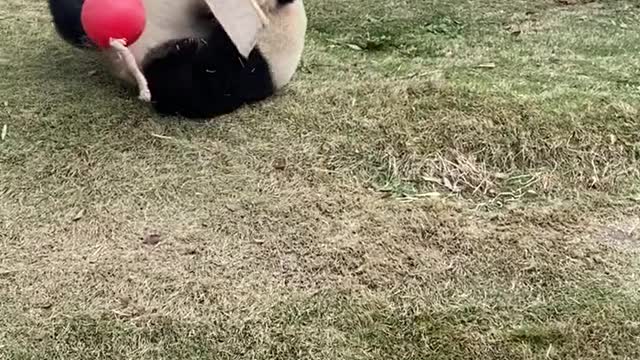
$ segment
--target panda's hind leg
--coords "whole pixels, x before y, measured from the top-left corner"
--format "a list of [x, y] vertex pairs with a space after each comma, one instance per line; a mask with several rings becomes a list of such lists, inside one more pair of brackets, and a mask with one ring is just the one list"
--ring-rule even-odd
[[48, 0], [49, 9], [52, 16], [54, 25], [57, 32], [61, 38], [73, 46], [82, 49], [91, 49], [95, 47], [86, 35], [81, 22], [81, 11], [84, 0]]

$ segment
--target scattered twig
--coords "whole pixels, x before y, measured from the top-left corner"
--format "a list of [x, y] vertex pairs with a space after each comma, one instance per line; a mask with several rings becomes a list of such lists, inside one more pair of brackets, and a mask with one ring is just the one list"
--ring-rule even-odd
[[491, 69], [496, 68], [496, 64], [494, 63], [484, 63], [483, 64], [479, 64], [475, 67], [479, 68], [486, 69]]
[[72, 221], [75, 222], [79, 221], [80, 220], [84, 217], [85, 211], [84, 209], [81, 209], [73, 216]]
[[151, 136], [161, 139], [168, 140], [175, 140], [175, 138], [168, 136], [161, 135], [153, 133], [151, 133]]

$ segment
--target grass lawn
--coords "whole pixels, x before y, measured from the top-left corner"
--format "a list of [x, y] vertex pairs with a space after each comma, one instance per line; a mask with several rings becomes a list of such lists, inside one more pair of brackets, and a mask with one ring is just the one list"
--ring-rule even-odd
[[205, 124], [158, 117], [136, 98], [136, 93], [115, 83], [93, 58], [71, 48], [55, 37], [44, 0], [2, 0], [0, 23], [0, 128], [8, 126], [0, 145], [0, 359], [14, 359], [636, 359], [640, 357], [640, 5], [630, 0], [591, 1], [571, 0], [307, 0], [310, 28], [304, 62], [294, 81], [279, 97]]

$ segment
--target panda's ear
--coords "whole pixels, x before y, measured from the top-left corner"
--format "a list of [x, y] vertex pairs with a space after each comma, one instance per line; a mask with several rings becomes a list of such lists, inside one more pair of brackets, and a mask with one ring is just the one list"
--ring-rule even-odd
[[204, 0], [211, 10], [217, 20], [235, 45], [237, 49], [242, 56], [247, 57], [256, 45], [257, 37], [260, 30], [264, 24], [259, 12], [254, 5], [253, 0]]

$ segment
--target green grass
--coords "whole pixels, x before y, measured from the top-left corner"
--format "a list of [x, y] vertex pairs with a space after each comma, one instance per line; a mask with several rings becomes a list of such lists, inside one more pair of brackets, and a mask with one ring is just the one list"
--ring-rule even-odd
[[[307, 1], [310, 29], [303, 65], [291, 85], [276, 98], [204, 124], [175, 118], [161, 119], [137, 100], [134, 91], [120, 88], [92, 58], [70, 48], [54, 35], [44, 1], [6, 0], [0, 11], [0, 127], [8, 126], [0, 149], [0, 359], [197, 359], [473, 359], [630, 359], [640, 357], [639, 235], [640, 231], [640, 8], [632, 1], [535, 1], [341, 0]], [[159, 233], [161, 242], [154, 246], [143, 244], [144, 236]]]

